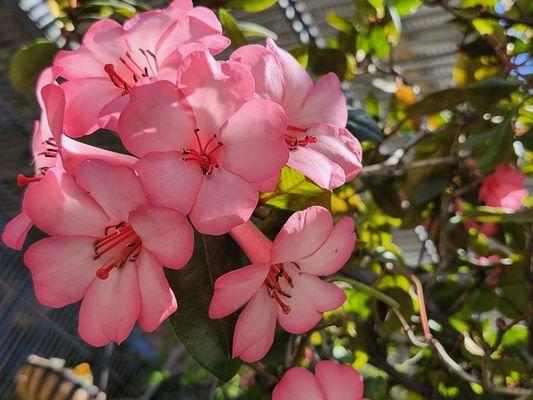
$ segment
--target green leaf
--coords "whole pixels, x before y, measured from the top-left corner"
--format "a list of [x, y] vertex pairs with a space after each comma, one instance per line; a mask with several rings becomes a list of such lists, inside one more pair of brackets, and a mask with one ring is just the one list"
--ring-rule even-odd
[[434, 114], [446, 109], [450, 109], [462, 103], [466, 100], [466, 96], [463, 90], [459, 89], [452, 88], [429, 94], [420, 101], [406, 109], [406, 115], [409, 117], [415, 117]]
[[257, 12], [262, 11], [269, 8], [277, 2], [277, 0], [232, 0], [228, 3], [228, 7], [233, 8], [240, 8], [246, 11], [251, 12]]
[[353, 24], [348, 20], [342, 16], [332, 11], [328, 11], [326, 19], [328, 24], [339, 31], [344, 33], [349, 34], [354, 30]]
[[316, 75], [324, 75], [330, 72], [336, 73], [340, 80], [344, 80], [345, 75], [348, 69], [348, 65], [346, 56], [341, 50], [330, 48], [318, 48], [312, 45], [309, 50], [309, 58], [308, 62], [310, 70]]
[[39, 74], [52, 63], [53, 58], [59, 49], [54, 43], [41, 39], [39, 39], [33, 43], [22, 47], [16, 52], [11, 61], [10, 70], [10, 78], [12, 86], [17, 90], [23, 92], [29, 92], [34, 91]]
[[348, 112], [348, 119], [346, 127], [351, 133], [361, 141], [367, 141], [378, 142], [382, 140], [382, 133], [380, 128], [373, 118], [368, 115], [364, 109], [350, 109]]
[[501, 209], [485, 206], [481, 206], [471, 209], [465, 209], [463, 212], [463, 219], [474, 219], [480, 222], [492, 222], [496, 223], [501, 222], [523, 223], [524, 224], [533, 222], [533, 208], [530, 208], [523, 211], [512, 213], [508, 213]]
[[391, 0], [391, 4], [395, 6], [400, 16], [403, 16], [415, 12], [422, 3], [422, 0]]
[[314, 183], [309, 180], [302, 174], [288, 167], [284, 167], [281, 172], [280, 180], [278, 186], [274, 192], [261, 194], [260, 200], [264, 204], [285, 210], [298, 211], [313, 205], [318, 205], [331, 209], [331, 191], [322, 189]]
[[243, 32], [240, 30], [236, 20], [226, 9], [220, 8], [219, 11], [219, 17], [224, 33], [231, 41], [231, 48], [236, 49], [247, 44], [248, 44], [247, 40]]
[[394, 26], [398, 35], [398, 37], [401, 33], [401, 29], [402, 29], [400, 16], [395, 6], [392, 2], [391, 0], [386, 0], [385, 3]]
[[507, 113], [507, 114], [503, 120], [494, 130], [491, 140], [491, 144], [477, 161], [477, 167], [483, 170], [488, 171], [493, 169], [512, 155], [513, 147], [512, 119], [517, 110], [515, 109]]
[[214, 290], [214, 283], [217, 278], [228, 271], [230, 266], [238, 265], [237, 257], [238, 251], [234, 242], [227, 235], [218, 237], [212, 236], [196, 235], [195, 240], [194, 254], [188, 264], [182, 270], [165, 269], [166, 275], [178, 301], [178, 310], [169, 318], [172, 328], [187, 350], [198, 363], [221, 381], [227, 381], [237, 373], [241, 364], [240, 360], [231, 358], [234, 319], [230, 317], [224, 319], [214, 320], [209, 318], [208, 313], [209, 306]]
[[260, 37], [271, 38], [276, 41], [278, 38], [277, 34], [274, 32], [258, 24], [250, 22], [238, 22], [238, 27], [245, 36], [246, 37]]

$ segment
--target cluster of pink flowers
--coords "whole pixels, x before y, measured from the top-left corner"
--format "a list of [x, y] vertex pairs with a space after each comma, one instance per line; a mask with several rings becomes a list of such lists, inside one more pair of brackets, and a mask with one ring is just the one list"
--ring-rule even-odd
[[[20, 250], [32, 225], [50, 236], [28, 247], [24, 259], [32, 274], [37, 299], [48, 307], [61, 307], [82, 300], [79, 317], [79, 334], [85, 341], [96, 346], [125, 340], [137, 322], [146, 331], [152, 331], [177, 309], [177, 301], [164, 275], [163, 267], [179, 269], [185, 266], [193, 253], [194, 230], [209, 235], [232, 234], [252, 263], [218, 278], [209, 313], [212, 318], [221, 318], [246, 306], [239, 317], [234, 335], [233, 356], [252, 362], [265, 356], [272, 344], [277, 321], [289, 333], [303, 333], [316, 326], [324, 312], [338, 308], [346, 297], [340, 288], [319, 278], [337, 272], [349, 258], [355, 244], [354, 222], [346, 217], [334, 225], [331, 214], [324, 208], [312, 207], [292, 215], [272, 244], [250, 221], [260, 192], [275, 189], [282, 168], [287, 165], [301, 172], [324, 189], [333, 189], [356, 177], [361, 167], [361, 149], [358, 141], [345, 129], [347, 110], [340, 84], [334, 73], [323, 77], [315, 83], [293, 57], [269, 40], [266, 46], [245, 46], [234, 52], [226, 62], [213, 58], [230, 44], [213, 12], [203, 7], [192, 7], [190, 0], [176, 0], [166, 9], [143, 13], [121, 25], [111, 20], [101, 20], [88, 29], [78, 50], [60, 52], [39, 80], [36, 93], [42, 112], [33, 134], [34, 177], [19, 176], [19, 185], [25, 187], [21, 213], [8, 223], [2, 237], [7, 246]], [[78, 140], [102, 128], [117, 132], [128, 154], [117, 153], [88, 145]], [[328, 387], [323, 386], [315, 398], [331, 399]], [[317, 367], [318, 386], [328, 370], [325, 365]], [[291, 385], [288, 377], [279, 390]]]

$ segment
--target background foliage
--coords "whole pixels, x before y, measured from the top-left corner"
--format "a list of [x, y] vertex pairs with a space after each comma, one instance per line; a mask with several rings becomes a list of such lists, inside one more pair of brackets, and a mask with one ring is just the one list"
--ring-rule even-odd
[[[167, 274], [180, 301], [180, 311], [170, 319], [175, 332], [192, 356], [179, 371], [166, 363], [177, 338], [169, 336], [168, 349], [147, 383], [158, 398], [188, 393], [191, 398], [268, 399], [271, 389], [286, 368], [295, 365], [311, 366], [319, 359], [334, 359], [357, 367], [365, 377], [365, 395], [370, 399], [487, 399], [530, 398], [533, 343], [531, 336], [533, 283], [533, 198], [527, 197], [524, 208], [512, 214], [480, 204], [476, 193], [483, 179], [502, 163], [514, 163], [527, 174], [533, 173], [531, 73], [532, 3], [526, 0], [464, 0], [458, 1], [426, 0], [424, 4], [447, 11], [463, 34], [454, 71], [455, 87], [420, 97], [394, 64], [394, 50], [402, 34], [402, 18], [416, 11], [423, 0], [354, 0], [352, 16], [345, 17], [330, 11], [327, 22], [338, 31], [322, 48], [314, 43], [290, 50], [315, 77], [333, 70], [344, 82], [378, 71], [394, 77], [397, 90], [385, 105], [370, 91], [364, 109], [350, 110], [347, 128], [363, 143], [365, 168], [357, 179], [333, 192], [324, 191], [292, 169], [284, 169], [277, 190], [262, 195], [253, 220], [272, 237], [292, 212], [317, 204], [327, 207], [337, 216], [351, 215], [357, 224], [358, 245], [351, 259], [335, 279], [346, 291], [348, 299], [342, 308], [329, 314], [312, 332], [299, 336], [280, 332], [270, 353], [262, 362], [245, 366], [229, 355], [234, 320], [212, 321], [206, 316], [214, 279], [228, 269], [243, 266], [247, 261], [228, 238], [198, 237], [194, 258], [185, 269]], [[148, 4], [135, 0], [49, 0], [62, 32], [62, 47], [72, 46], [95, 19], [109, 17], [121, 21], [149, 8]], [[233, 8], [255, 13], [275, 5], [275, 0], [203, 0], [195, 3], [216, 9], [233, 49], [245, 44], [252, 38], [274, 36], [274, 32], [254, 24], [239, 22], [232, 15]], [[59, 46], [41, 39], [20, 49], [12, 60], [12, 85], [20, 90], [32, 91], [38, 74], [52, 59]], [[416, 266], [408, 266], [393, 236], [394, 230], [415, 228], [421, 238], [419, 258]], [[499, 231], [491, 238], [464, 224], [468, 221], [497, 223]], [[487, 264], [484, 259], [496, 255], [498, 260]], [[457, 209], [459, 197], [463, 201], [462, 210]]]

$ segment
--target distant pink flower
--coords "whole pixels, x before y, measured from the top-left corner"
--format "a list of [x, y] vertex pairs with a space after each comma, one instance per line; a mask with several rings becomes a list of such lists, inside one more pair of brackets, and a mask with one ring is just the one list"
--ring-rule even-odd
[[[18, 174], [18, 185], [22, 187], [31, 184], [36, 184], [44, 177], [48, 169], [55, 167], [62, 169], [73, 175], [80, 162], [87, 159], [99, 159], [109, 162], [114, 165], [126, 165], [130, 166], [138, 160], [134, 157], [105, 150], [76, 141], [63, 135], [63, 123], [65, 104], [65, 97], [62, 89], [58, 84], [50, 84], [55, 78], [53, 69], [49, 68], [42, 73], [37, 85], [37, 99], [42, 108], [41, 121], [35, 121], [32, 137], [32, 149], [34, 172], [34, 176], [27, 177], [22, 174]], [[2, 234], [2, 239], [7, 246], [17, 250], [21, 250], [27, 235], [33, 224], [31, 220], [23, 210], [7, 224]]]
[[272, 400], [363, 400], [363, 390], [364, 386], [362, 377], [353, 367], [341, 365], [331, 361], [320, 361], [315, 368], [315, 375], [306, 369], [301, 367], [294, 367], [288, 370], [283, 376], [281, 380], [274, 388]]
[[168, 8], [139, 14], [122, 25], [110, 19], [104, 19], [92, 25], [86, 33], [79, 49], [72, 51], [61, 51], [55, 58], [54, 67], [61, 67], [60, 76], [68, 81], [62, 84], [65, 90], [67, 103], [65, 126], [66, 133], [70, 136], [78, 137], [92, 133], [99, 127], [115, 130], [119, 115], [129, 100], [129, 92], [139, 83], [157, 78], [175, 80], [176, 69], [182, 56], [196, 48], [206, 49], [216, 54], [223, 50], [229, 44], [229, 40], [221, 35], [221, 25], [211, 11], [202, 7], [192, 7], [191, 0], [175, 0]]
[[477, 262], [482, 266], [489, 266], [493, 264], [499, 264], [500, 262], [500, 257], [497, 255], [490, 255], [489, 257], [479, 256], [477, 258]]
[[333, 284], [324, 281], [318, 277], [329, 275], [341, 269], [352, 253], [355, 241], [354, 224], [352, 219], [344, 218], [334, 226], [331, 215], [324, 207], [310, 207], [291, 216], [272, 243], [250, 222], [233, 229], [231, 233], [247, 254], [253, 264], [230, 272], [217, 279], [215, 286], [215, 292], [210, 305], [209, 314], [210, 318], [222, 318], [240, 309], [244, 304], [248, 304], [237, 320], [233, 342], [233, 356], [248, 362], [256, 361], [264, 357], [272, 345], [277, 321], [288, 332], [298, 334], [306, 332], [312, 328], [321, 320], [323, 313], [338, 308], [345, 300], [345, 293]]
[[91, 345], [101, 346], [113, 341], [120, 343], [126, 338], [137, 320], [144, 330], [153, 331], [167, 317], [177, 309], [176, 300], [165, 278], [162, 266], [179, 269], [191, 258], [193, 243], [193, 232], [185, 217], [175, 210], [148, 205], [139, 179], [131, 169], [123, 166], [113, 166], [101, 160], [86, 160], [77, 167], [77, 181], [59, 168], [50, 168], [40, 183], [27, 188], [23, 206], [25, 212], [37, 227], [51, 236], [34, 243], [25, 254], [24, 259], [32, 274], [37, 298], [44, 305], [57, 308], [82, 300], [79, 318], [79, 335]]
[[[462, 222], [468, 230], [473, 229], [481, 233], [488, 237], [494, 236], [498, 230], [498, 225], [494, 223], [490, 222], [486, 222], [480, 223], [474, 220], [466, 220]], [[464, 208], [463, 204], [463, 200], [459, 198], [455, 198], [454, 200], [457, 213], [461, 216]]]
[[178, 75], [178, 87], [166, 80], [136, 87], [132, 92], [132, 100], [122, 114], [119, 123], [119, 134], [126, 148], [141, 159], [135, 166], [152, 204], [171, 207], [187, 214], [198, 231], [208, 234], [222, 234], [249, 219], [257, 203], [260, 182], [275, 176], [286, 163], [288, 155], [283, 136], [286, 125], [286, 118], [282, 108], [273, 102], [253, 98], [253, 78], [246, 68], [235, 62], [218, 62], [206, 52], [193, 52], [184, 59]]
[[500, 207], [512, 211], [518, 210], [521, 206], [528, 193], [524, 186], [526, 177], [524, 173], [513, 168], [508, 164], [503, 164], [496, 168], [494, 173], [488, 176], [484, 181], [478, 193], [478, 197], [479, 201], [483, 201], [487, 206], [496, 207]]
[[[290, 152], [288, 165], [302, 173], [324, 188], [333, 189], [353, 179], [360, 171], [362, 154], [359, 142], [345, 127], [347, 120], [347, 106], [338, 78], [334, 73], [330, 73], [319, 79], [314, 86], [310, 76], [290, 54], [277, 46], [272, 40], [268, 39], [266, 47], [258, 45], [243, 46], [232, 54], [231, 59], [242, 63], [248, 66], [255, 79], [256, 84], [255, 89], [260, 97], [277, 102], [285, 109], [288, 119], [288, 125], [285, 135], [286, 144]], [[265, 182], [268, 190], [277, 182]]]

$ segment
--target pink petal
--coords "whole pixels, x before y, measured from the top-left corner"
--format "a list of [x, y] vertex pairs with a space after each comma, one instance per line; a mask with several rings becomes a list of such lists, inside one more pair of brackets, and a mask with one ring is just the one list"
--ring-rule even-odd
[[131, 262], [127, 262], [119, 269], [113, 269], [106, 280], [95, 279], [89, 287], [80, 308], [78, 329], [80, 337], [93, 346], [102, 346], [113, 341], [119, 344], [125, 340], [133, 328], [141, 310], [141, 297], [136, 266]]
[[102, 235], [105, 227], [109, 222], [109, 218], [91, 196], [76, 183], [73, 178], [62, 170], [55, 168], [50, 168], [41, 182], [30, 184], [26, 191], [23, 202], [23, 210], [38, 228], [51, 235], [80, 235], [98, 237]]
[[129, 94], [127, 94], [116, 98], [111, 101], [104, 106], [100, 111], [97, 122], [99, 127], [110, 130], [116, 132], [118, 131], [118, 122], [121, 114], [124, 109], [130, 101], [131, 98]]
[[218, 63], [209, 53], [196, 51], [188, 55], [183, 61], [178, 72], [178, 86], [193, 108], [199, 130], [209, 135], [216, 134], [229, 117], [237, 111], [244, 103], [252, 98], [254, 93], [254, 83], [252, 75], [243, 65], [233, 62]]
[[274, 387], [272, 400], [345, 400], [338, 398], [326, 398], [323, 394], [313, 374], [309, 371], [301, 367], [293, 367], [286, 372], [278, 384]]
[[110, 218], [115, 221], [127, 221], [130, 212], [142, 205], [146, 204], [146, 200], [142, 186], [140, 181], [132, 169], [124, 166], [115, 166], [101, 160], [93, 159], [84, 161], [78, 166], [76, 177], [79, 185], [89, 192], [92, 196], [105, 211]]
[[189, 213], [195, 201], [204, 177], [200, 169], [196, 163], [183, 161], [181, 157], [174, 152], [159, 152], [147, 154], [133, 166], [139, 175], [146, 193], [147, 197], [149, 203], [157, 206], [168, 207], [175, 209], [185, 214]]
[[33, 224], [30, 218], [23, 212], [21, 212], [7, 223], [2, 234], [2, 240], [6, 246], [16, 250], [21, 250], [27, 235]]
[[75, 175], [77, 168], [82, 161], [90, 159], [96, 159], [104, 161], [112, 165], [132, 167], [138, 159], [132, 156], [127, 155], [106, 150], [99, 147], [91, 146], [75, 140], [63, 135], [61, 139], [62, 144], [61, 159], [64, 168], [70, 175]]
[[126, 31], [125, 38], [131, 50], [130, 54], [137, 59], [139, 65], [144, 65], [146, 60], [139, 49], [147, 50], [158, 55], [156, 50], [158, 43], [166, 32], [176, 20], [170, 16], [159, 10], [139, 13], [123, 27]]
[[251, 182], [264, 181], [277, 175], [281, 169], [287, 162], [289, 155], [283, 135], [286, 127], [286, 118], [282, 108], [275, 103], [266, 100], [254, 99], [244, 104], [235, 114], [231, 116], [221, 133], [221, 141], [225, 144], [218, 156], [218, 162], [228, 170]]
[[282, 67], [277, 57], [271, 50], [259, 45], [247, 45], [239, 48], [231, 54], [230, 60], [242, 63], [249, 67], [255, 81], [255, 91], [261, 97], [278, 103], [282, 102], [285, 82], [284, 84]]
[[300, 172], [313, 181], [319, 186], [325, 189], [330, 189], [338, 187], [345, 183], [346, 177], [342, 167], [330, 159], [325, 155], [309, 146], [304, 147], [299, 147], [295, 150], [290, 152], [289, 159], [287, 165]]
[[189, 260], [192, 254], [194, 238], [192, 229], [185, 216], [171, 209], [145, 206], [131, 212], [129, 218], [129, 222], [142, 241], [142, 246], [152, 252], [159, 262], [168, 267], [178, 269], [184, 266]]
[[213, 11], [205, 7], [199, 6], [193, 8], [188, 12], [188, 16], [196, 19], [202, 22], [211, 28], [213, 32], [222, 33], [222, 28], [221, 24], [217, 18]]
[[121, 114], [118, 127], [120, 136], [126, 148], [134, 154], [140, 157], [151, 152], [180, 151], [185, 144], [185, 139], [193, 134], [196, 124], [190, 109], [184, 98], [175, 85], [167, 81], [158, 81], [151, 84], [137, 86], [132, 92], [132, 99]]
[[324, 312], [334, 310], [343, 304], [346, 298], [345, 293], [339, 288], [332, 283], [328, 283], [313, 275], [305, 273], [299, 273], [297, 268], [291, 264], [285, 264], [285, 270], [292, 278], [294, 287], [290, 287], [285, 280], [280, 279], [280, 284], [284, 292], [288, 293], [292, 297], [288, 298], [281, 296], [281, 300], [291, 308], [288, 314], [283, 313], [281, 306], [277, 308], [278, 319], [281, 326], [288, 332], [295, 334], [301, 334], [306, 332], [313, 328], [322, 318]]
[[316, 378], [327, 399], [350, 400], [361, 400], [363, 395], [363, 380], [360, 374], [351, 366], [340, 365], [330, 361], [321, 361], [316, 365], [315, 370]]
[[353, 252], [355, 241], [354, 223], [351, 218], [345, 217], [335, 225], [327, 239], [317, 251], [303, 259], [297, 260], [298, 264], [303, 271], [310, 274], [324, 276], [332, 274], [342, 268]]
[[311, 78], [309, 75], [293, 56], [286, 51], [278, 47], [273, 40], [267, 38], [267, 48], [275, 53], [282, 68], [285, 86], [284, 87], [284, 94], [282, 102], [282, 105], [286, 111], [290, 122], [290, 117], [294, 112], [300, 108], [306, 97], [308, 92], [312, 89], [313, 85]]
[[331, 125], [323, 124], [312, 127], [309, 131], [309, 135], [316, 136], [318, 139], [317, 143], [313, 143], [307, 146], [311, 149], [317, 151], [342, 168], [344, 172], [346, 182], [352, 180], [359, 172], [362, 166], [362, 150], [359, 141], [348, 131], [344, 128], [335, 127]]
[[274, 191], [276, 188], [280, 178], [280, 172], [273, 176], [273, 177], [261, 182], [258, 182], [257, 184], [259, 191], [265, 193]]
[[213, 235], [218, 235], [226, 233], [234, 227], [243, 223], [249, 219], [257, 203], [258, 197], [258, 190], [254, 185], [245, 181], [238, 176], [220, 167], [214, 171], [211, 175], [205, 176], [194, 206], [189, 215], [191, 221], [197, 230], [201, 233]]
[[331, 215], [327, 209], [318, 206], [314, 206], [302, 211], [294, 213], [287, 221], [281, 229], [274, 241], [271, 251], [271, 255], [272, 263], [287, 262], [291, 262], [299, 260], [315, 252], [328, 238], [333, 228], [333, 221]]
[[233, 359], [238, 357], [247, 362], [254, 362], [259, 360], [264, 357], [272, 345], [274, 338], [276, 323], [276, 306], [274, 301], [269, 297], [266, 289], [260, 290], [252, 298], [243, 312], [239, 316], [235, 329], [233, 341]]
[[142, 329], [148, 332], [152, 332], [167, 318], [177, 310], [177, 303], [173, 292], [170, 288], [160, 263], [147, 251], [143, 249], [140, 253], [136, 262], [141, 300], [141, 307], [139, 317], [139, 323]]
[[59, 76], [61, 69], [60, 67], [48, 67], [42, 71], [37, 80], [35, 92], [36, 97], [38, 101], [40, 108], [43, 110], [44, 106], [41, 94], [42, 89], [49, 84], [53, 84], [58, 85], [55, 79]]
[[47, 122], [51, 134], [58, 146], [61, 146], [61, 137], [63, 134], [63, 124], [66, 102], [65, 95], [62, 86], [51, 84], [43, 87], [41, 92], [44, 109], [46, 113], [46, 124]]
[[218, 278], [215, 283], [215, 291], [210, 304], [209, 313], [209, 317], [213, 319], [222, 318], [236, 311], [240, 308], [256, 293], [260, 290], [269, 271], [269, 265], [265, 264], [253, 264], [236, 270], [231, 271]]
[[342, 91], [338, 77], [333, 73], [329, 73], [319, 79], [312, 89], [307, 94], [305, 100], [299, 109], [295, 109], [287, 112], [289, 117], [290, 125], [296, 126], [302, 128], [308, 128], [315, 124], [326, 123], [340, 127], [345, 127], [347, 120], [347, 111], [346, 100]]
[[94, 254], [93, 246], [94, 238], [78, 236], [65, 237], [61, 236], [53, 236], [41, 240], [33, 244], [26, 252], [24, 256], [25, 263], [30, 270], [32, 274], [36, 295], [40, 303], [46, 306], [57, 308], [76, 302], [83, 298], [87, 289], [93, 280], [96, 280], [96, 270], [109, 261], [109, 255], [104, 255], [100, 260], [93, 260]]
[[121, 25], [115, 21], [109, 19], [105, 19], [92, 24], [84, 36], [82, 45], [77, 49], [73, 51], [60, 51], [55, 58], [54, 63], [54, 67], [61, 67], [60, 76], [68, 80], [72, 80], [91, 77], [104, 77], [110, 82], [107, 74], [104, 70], [105, 64], [113, 64], [117, 70], [121, 75], [127, 71], [118, 58], [123, 57], [128, 49], [127, 45], [123, 38], [124, 32]]
[[64, 122], [64, 129], [65, 133], [72, 137], [81, 137], [91, 133], [98, 129], [98, 117], [101, 111], [108, 103], [122, 95], [122, 90], [113, 85], [108, 78], [85, 78], [65, 82], [60, 86], [64, 89], [66, 100], [66, 108]]
[[176, 19], [183, 17], [185, 14], [193, 8], [192, 0], [173, 0], [166, 9], [163, 10], [164, 13]]

